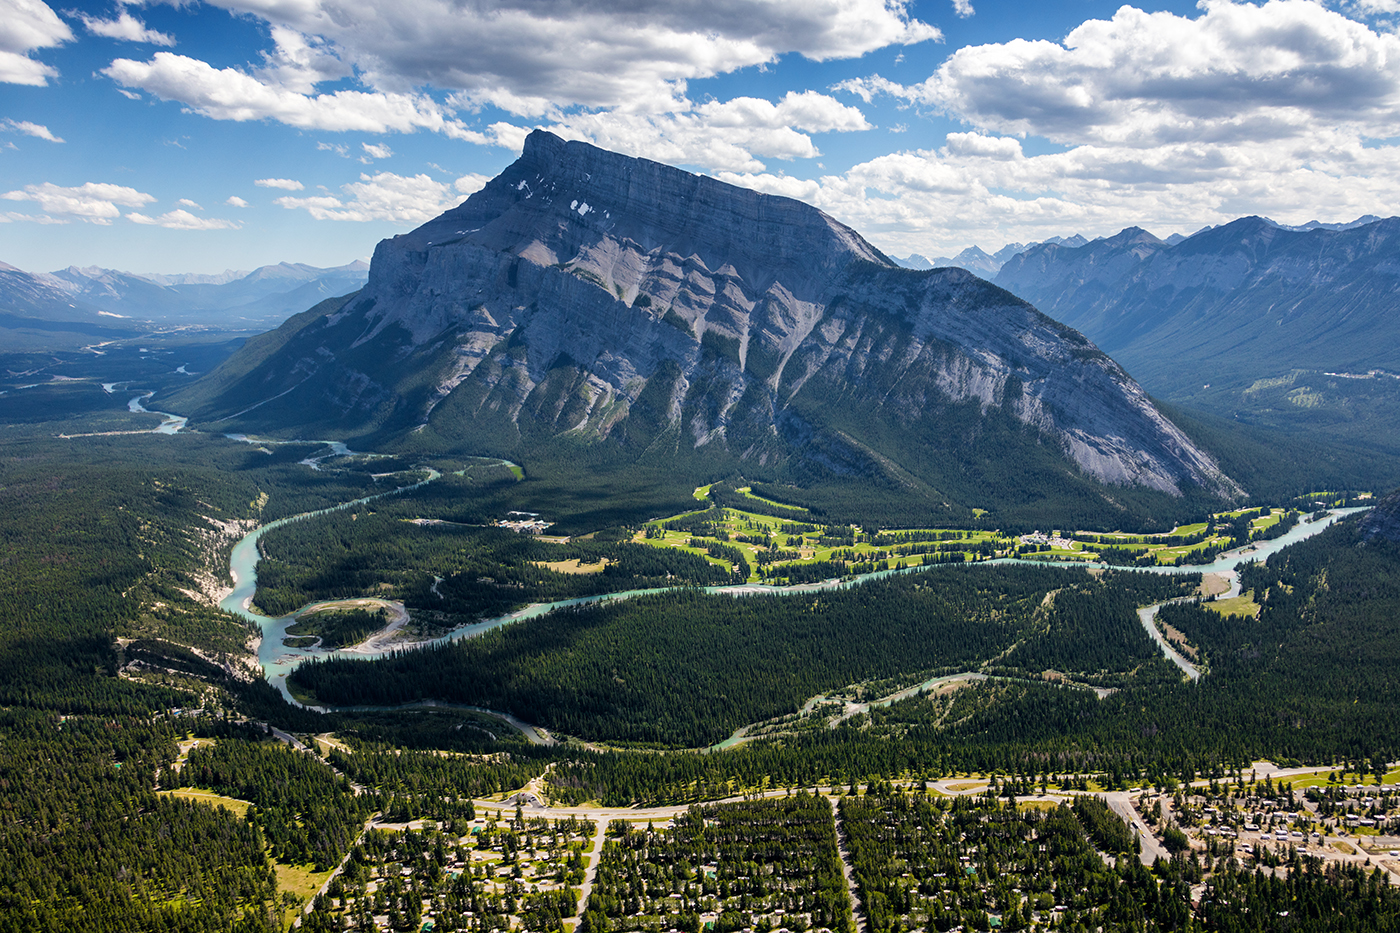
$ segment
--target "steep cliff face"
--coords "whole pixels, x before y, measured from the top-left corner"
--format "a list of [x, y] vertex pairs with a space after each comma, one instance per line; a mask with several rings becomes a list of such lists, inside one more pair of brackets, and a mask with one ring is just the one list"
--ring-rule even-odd
[[231, 362], [229, 372], [182, 399], [203, 420], [258, 417], [283, 423], [412, 431], [505, 449], [513, 438], [564, 438], [636, 451], [711, 452], [776, 476], [796, 476], [811, 468], [838, 475], [876, 472], [934, 488], [951, 467], [941, 458], [975, 452], [993, 420], [1082, 479], [1177, 494], [1189, 487], [1228, 497], [1240, 492], [1209, 456], [1159, 413], [1122, 369], [1084, 338], [1001, 289], [958, 269], [916, 271], [899, 268], [854, 232], [811, 206], [538, 132], [529, 136], [520, 159], [462, 205], [410, 233], [379, 244], [365, 290], [332, 313], [305, 314]]

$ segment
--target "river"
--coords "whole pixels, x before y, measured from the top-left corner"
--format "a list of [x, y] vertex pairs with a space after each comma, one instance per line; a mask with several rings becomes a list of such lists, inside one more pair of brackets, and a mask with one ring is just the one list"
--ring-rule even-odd
[[[666, 591], [662, 589], [633, 590], [534, 604], [506, 614], [461, 627], [433, 640], [370, 651], [355, 648], [327, 649], [316, 647], [294, 648], [283, 645], [286, 630], [295, 622], [294, 614], [273, 619], [250, 610], [257, 584], [256, 567], [259, 558], [258, 541], [266, 532], [286, 524], [352, 508], [383, 497], [411, 491], [437, 479], [441, 474], [430, 470], [428, 477], [414, 484], [271, 522], [248, 533], [234, 546], [229, 563], [234, 589], [219, 606], [258, 625], [261, 633], [257, 656], [266, 678], [290, 703], [298, 703], [288, 692], [286, 678], [294, 668], [313, 658], [351, 657], [365, 659], [378, 658], [405, 647], [422, 648], [476, 636], [508, 623], [537, 617], [555, 609], [634, 597]], [[1236, 578], [1235, 569], [1246, 561], [1263, 560], [1284, 547], [1315, 535], [1337, 520], [1365, 509], [1339, 509], [1315, 522], [1302, 521], [1283, 537], [1221, 554], [1213, 564], [1203, 566], [1146, 568], [1161, 573], [1221, 573]], [[921, 566], [862, 574], [851, 579], [787, 586], [748, 584], [704, 587], [704, 592], [734, 596], [792, 594], [847, 587], [901, 573], [919, 572], [928, 568]], [[1165, 654], [1194, 680], [1200, 673], [1165, 642], [1151, 620], [1160, 604], [1139, 613], [1146, 631], [1162, 648]], [[1017, 563], [1042, 567], [1047, 562], [1002, 558], [965, 566]], [[333, 447], [330, 457], [354, 453], [343, 445], [324, 442]], [[1081, 562], [1071, 566], [1103, 568], [1108, 566]]]

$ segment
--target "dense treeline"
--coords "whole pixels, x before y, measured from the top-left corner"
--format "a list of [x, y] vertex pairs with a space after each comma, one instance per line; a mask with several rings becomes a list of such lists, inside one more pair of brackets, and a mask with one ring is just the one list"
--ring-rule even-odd
[[1389, 933], [1400, 929], [1400, 893], [1379, 868], [1368, 873], [1358, 865], [1323, 864], [1319, 859], [1296, 859], [1285, 876], [1259, 871], [1230, 870], [1213, 877], [1202, 900], [1198, 918], [1200, 929], [1214, 933], [1251, 933], [1262, 930], [1286, 929], [1294, 933]]
[[286, 630], [286, 636], [318, 638], [321, 647], [330, 649], [354, 645], [385, 626], [388, 614], [382, 609], [373, 610], [357, 607], [347, 610], [322, 610], [303, 616]]
[[0, 931], [72, 929], [186, 931], [228, 929], [270, 932], [277, 929], [274, 908], [275, 880], [264, 854], [264, 838], [258, 827], [223, 810], [160, 796], [153, 791], [156, 770], [174, 755], [174, 730], [166, 723], [0, 711]]
[[1039, 674], [1051, 670], [1073, 673], [1082, 681], [1104, 686], [1147, 683], [1148, 679], [1179, 680], [1181, 675], [1168, 663], [1137, 621], [1136, 608], [1191, 593], [1200, 583], [1199, 575], [1169, 575], [1137, 572], [1117, 573], [1110, 576], [1111, 585], [1061, 587], [1050, 596], [1044, 624], [1026, 637], [997, 663], [999, 667]]
[[359, 743], [352, 755], [336, 750], [331, 753], [330, 762], [352, 781], [376, 789], [384, 800], [384, 809], [389, 812], [410, 813], [409, 819], [428, 817], [441, 820], [470, 813], [472, 798], [480, 798], [521, 787], [544, 772], [548, 761], [544, 755], [530, 755], [525, 749], [515, 753], [500, 753], [476, 760], [445, 756], [436, 752], [412, 752], [382, 743]]
[[166, 786], [203, 788], [252, 803], [257, 810], [251, 812], [266, 837], [274, 858], [290, 864], [313, 863], [317, 872], [336, 866], [358, 835], [369, 812], [367, 803], [355, 794], [350, 784], [315, 759], [277, 742], [257, 742], [226, 738], [194, 748], [180, 771], [168, 770], [162, 776]]
[[1141, 668], [1170, 678], [1134, 616], [1134, 606], [1179, 594], [1195, 579], [1114, 573], [1098, 583], [1083, 571], [1032, 567], [929, 570], [817, 594], [735, 597], [674, 592], [556, 612], [470, 640], [374, 662], [335, 660], [305, 665], [294, 673], [293, 682], [333, 705], [380, 705], [432, 698], [502, 710], [570, 734], [687, 746], [713, 743], [741, 725], [792, 712], [811, 696], [845, 684], [933, 670], [973, 670], [999, 654], [998, 670], [1039, 674], [1050, 668], [1120, 684]]
[[[398, 597], [411, 607], [471, 618], [499, 614], [526, 603], [594, 595], [626, 589], [688, 584], [712, 585], [733, 582], [727, 569], [683, 550], [655, 548], [623, 541], [588, 541], [554, 544], [502, 529], [449, 524], [418, 524], [403, 520], [404, 512], [421, 506], [415, 497], [401, 501], [379, 500], [374, 511], [349, 511], [283, 526], [262, 537], [257, 605], [274, 616], [289, 613], [315, 600], [374, 595]], [[575, 560], [596, 572], [565, 573], [552, 570], [545, 564]]]
[[689, 746], [715, 742], [740, 725], [793, 711], [808, 698], [829, 689], [862, 680], [936, 668], [969, 669], [1009, 647], [1050, 590], [1066, 582], [1065, 570], [1000, 567], [908, 574], [851, 588], [805, 595], [730, 597], [681, 591], [549, 613], [522, 625], [505, 626], [479, 638], [370, 663], [340, 660], [304, 665], [292, 675], [298, 686], [335, 705], [400, 703], [429, 697], [502, 710], [570, 734]]
[[1098, 847], [1109, 854], [1136, 854], [1140, 848], [1138, 841], [1120, 817], [1112, 811], [1107, 802], [1101, 797], [1077, 796], [1072, 805], [1073, 812]]
[[1159, 883], [1136, 859], [1122, 859], [1111, 869], [1095, 852], [1077, 818], [1080, 809], [1061, 805], [1050, 811], [1022, 810], [980, 798], [931, 799], [886, 788], [871, 788], [872, 796], [842, 798], [841, 811], [868, 926], [875, 933], [892, 933], [919, 925], [928, 930], [1024, 930], [1051, 923], [1072, 930], [1183, 929], [1189, 922], [1189, 902], [1176, 885]]
[[612, 828], [615, 839], [604, 843], [594, 887], [583, 912], [580, 930], [584, 933], [662, 929], [701, 930], [700, 914], [715, 914], [715, 933], [775, 928], [775, 919], [794, 930], [814, 928], [846, 933], [852, 930], [850, 896], [844, 879], [830, 804], [821, 797], [800, 793], [793, 797], [696, 807], [673, 819], [673, 828], [640, 830], [623, 823]]

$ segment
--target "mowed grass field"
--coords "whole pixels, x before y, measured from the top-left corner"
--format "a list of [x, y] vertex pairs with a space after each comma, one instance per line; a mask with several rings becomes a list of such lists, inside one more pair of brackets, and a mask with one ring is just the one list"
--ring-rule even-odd
[[[982, 556], [1021, 556], [1044, 560], [1099, 562], [1101, 546], [1132, 547], [1156, 565], [1170, 565], [1208, 548], [1222, 549], [1232, 543], [1225, 531], [1232, 520], [1257, 510], [1243, 509], [1215, 514], [1211, 521], [1179, 526], [1161, 534], [1058, 532], [1052, 544], [1026, 547], [1021, 539], [994, 531], [967, 529], [902, 529], [883, 532], [875, 539], [852, 526], [828, 526], [814, 520], [803, 508], [757, 496], [745, 487], [735, 492], [758, 503], [792, 512], [791, 518], [729, 508], [695, 510], [650, 522], [632, 537], [635, 543], [688, 551], [732, 572], [733, 562], [708, 553], [705, 544], [716, 541], [737, 549], [751, 566], [750, 580], [760, 579], [759, 565], [768, 567], [768, 576], [782, 576], [782, 568], [837, 561], [869, 570], [872, 563], [894, 567], [919, 565], [930, 544], [938, 544], [941, 554], [962, 550], [966, 560]], [[1286, 509], [1272, 508], [1250, 519], [1250, 533], [1264, 532], [1285, 518]], [[1222, 608], [1227, 614], [1250, 615], [1252, 603], [1245, 600]], [[708, 502], [710, 486], [695, 488], [696, 501]], [[1205, 535], [1202, 541], [1182, 545], [1177, 538]], [[560, 568], [567, 572], [591, 572], [581, 568]], [[692, 535], [702, 523], [706, 530]]]

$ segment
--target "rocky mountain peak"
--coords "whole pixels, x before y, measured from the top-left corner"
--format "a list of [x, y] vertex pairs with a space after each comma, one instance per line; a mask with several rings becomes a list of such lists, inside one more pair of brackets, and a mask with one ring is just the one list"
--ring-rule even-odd
[[958, 499], [951, 487], [974, 489], [959, 461], [980, 445], [1001, 445], [996, 458], [1023, 449], [1027, 475], [1043, 466], [1066, 482], [1144, 487], [1176, 495], [1191, 486], [1229, 497], [1239, 491], [1210, 458], [1155, 409], [1133, 381], [1081, 335], [1050, 320], [1021, 300], [961, 269], [902, 270], [854, 231], [810, 205], [538, 132], [529, 135], [522, 157], [457, 208], [377, 247], [365, 290], [336, 310], [298, 320], [291, 331], [235, 357], [220, 391], [195, 402], [208, 417], [251, 410], [330, 425], [360, 424], [460, 439], [502, 453], [527, 438], [609, 445], [636, 455], [702, 456], [775, 478], [875, 475], [928, 500]]

